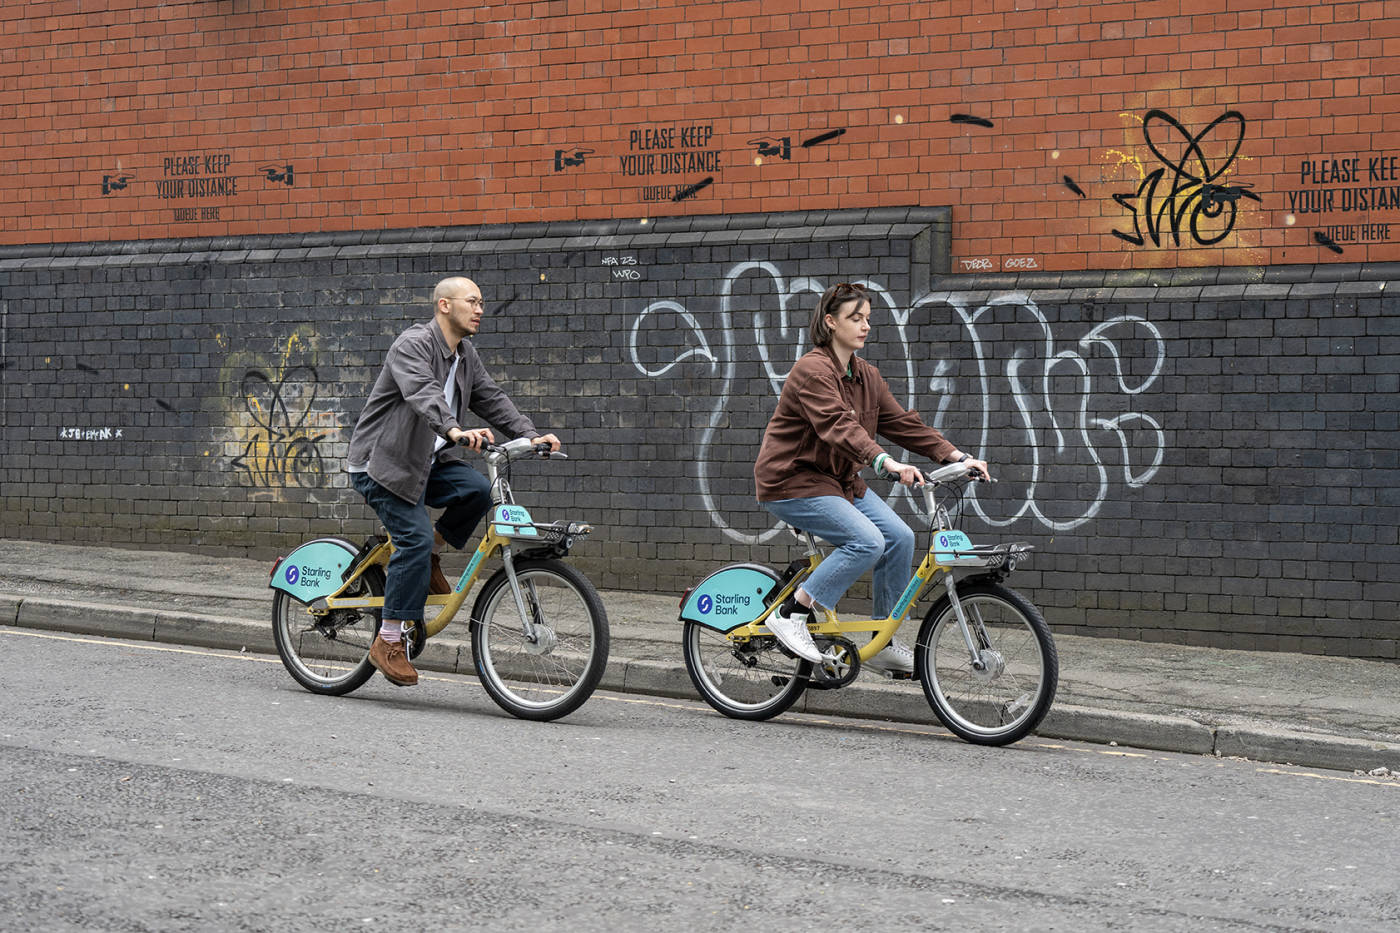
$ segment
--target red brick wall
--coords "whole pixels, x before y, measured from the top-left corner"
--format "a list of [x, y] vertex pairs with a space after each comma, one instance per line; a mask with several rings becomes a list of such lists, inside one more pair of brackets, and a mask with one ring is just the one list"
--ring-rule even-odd
[[[1400, 260], [1400, 0], [1354, 3], [1235, 0], [980, 0], [973, 2], [598, 0], [471, 4], [408, 0], [344, 3], [112, 0], [105, 11], [69, 0], [0, 6], [0, 244], [276, 233], [871, 206], [952, 205], [954, 270], [1121, 268]], [[673, 196], [709, 177], [713, 181], [678, 203]], [[647, 148], [646, 129], [662, 131], [663, 148]], [[950, 122], [962, 113], [994, 124]]]

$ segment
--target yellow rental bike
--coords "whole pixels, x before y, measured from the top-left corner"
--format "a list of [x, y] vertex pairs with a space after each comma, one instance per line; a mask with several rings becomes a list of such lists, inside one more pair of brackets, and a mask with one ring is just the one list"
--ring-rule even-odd
[[898, 628], [925, 594], [933, 598], [917, 635], [913, 679], [918, 680], [937, 717], [950, 731], [973, 744], [1006, 745], [1026, 736], [1041, 722], [1053, 703], [1058, 681], [1058, 657], [1050, 631], [1040, 612], [1025, 598], [1002, 582], [1033, 548], [1025, 543], [974, 545], [966, 534], [953, 528], [947, 507], [978, 474], [961, 464], [950, 464], [928, 473], [922, 488], [930, 524], [928, 551], [887, 619], [842, 620], [830, 610], [808, 626], [824, 660], [818, 664], [796, 658], [764, 625], [765, 620], [819, 565], [825, 555], [811, 534], [793, 529], [807, 549], [781, 573], [759, 564], [734, 564], [714, 572], [682, 596], [683, 652], [689, 677], [708, 704], [723, 714], [737, 719], [767, 720], [790, 708], [807, 689], [838, 689], [856, 679], [863, 664], [888, 645]]
[[[591, 525], [575, 521], [535, 523], [527, 509], [515, 502], [510, 484], [510, 462], [526, 457], [564, 458], [524, 438], [485, 448], [493, 504], [482, 540], [451, 593], [426, 597], [424, 623], [405, 630], [405, 647], [410, 659], [453, 620], [489, 558], [500, 557], [502, 566], [485, 582], [473, 606], [469, 624], [475, 669], [489, 696], [509, 713], [526, 720], [553, 720], [574, 711], [590, 697], [605, 671], [609, 648], [609, 625], [602, 601], [589, 578], [564, 561], [573, 545], [592, 531]], [[273, 637], [281, 660], [292, 677], [308, 691], [325, 695], [344, 695], [363, 685], [375, 672], [367, 654], [381, 622], [386, 567], [394, 548], [391, 540], [375, 536], [360, 547], [332, 536], [307, 542], [276, 563], [271, 573]]]

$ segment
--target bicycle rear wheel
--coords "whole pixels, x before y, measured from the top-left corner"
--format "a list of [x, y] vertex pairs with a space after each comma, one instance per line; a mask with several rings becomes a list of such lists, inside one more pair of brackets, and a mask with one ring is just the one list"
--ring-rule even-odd
[[946, 595], [931, 607], [920, 629], [915, 662], [929, 703], [945, 727], [964, 740], [981, 745], [1007, 745], [1029, 734], [1041, 721], [1053, 703], [1058, 681], [1058, 656], [1048, 628], [1038, 609], [1013, 589], [990, 581], [962, 583], [957, 588], [973, 639], [977, 643], [980, 669], [975, 665], [961, 632], [954, 606]]
[[[346, 694], [362, 686], [376, 671], [368, 657], [369, 648], [380, 626], [379, 611], [370, 609], [349, 609], [335, 610], [324, 616], [311, 615], [307, 606], [280, 590], [275, 593], [272, 613], [274, 641], [280, 658], [291, 676], [306, 689], [316, 694], [336, 696]], [[371, 567], [358, 579], [356, 587], [342, 595], [349, 596], [383, 596], [385, 575], [380, 567]]]
[[589, 698], [603, 675], [607, 662], [610, 637], [605, 608], [590, 580], [570, 565], [555, 559], [517, 560], [513, 566], [537, 637], [527, 640], [509, 578], [504, 568], [496, 572], [483, 587], [472, 612], [471, 633], [475, 667], [485, 690], [503, 709], [520, 718], [541, 721], [552, 720], [573, 712]]
[[683, 634], [683, 654], [687, 670], [696, 689], [710, 706], [729, 717], [742, 720], [759, 721], [770, 719], [789, 709], [804, 693], [811, 664], [784, 654], [774, 636], [760, 636], [733, 643], [724, 633], [698, 623], [686, 621]]

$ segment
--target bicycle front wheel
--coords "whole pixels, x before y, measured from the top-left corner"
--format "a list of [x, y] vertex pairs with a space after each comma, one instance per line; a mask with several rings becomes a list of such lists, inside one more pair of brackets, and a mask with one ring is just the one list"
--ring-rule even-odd
[[977, 664], [963, 636], [954, 606], [946, 595], [931, 607], [919, 631], [915, 662], [927, 698], [937, 716], [949, 730], [970, 743], [999, 746], [1013, 743], [1031, 732], [1045, 716], [1054, 700], [1058, 677], [1058, 657], [1049, 629], [1039, 611], [1015, 590], [989, 580], [959, 585], [957, 589], [977, 651]]
[[514, 567], [533, 633], [528, 636], [507, 573], [503, 567], [486, 582], [474, 606], [471, 623], [474, 664], [483, 686], [497, 704], [519, 718], [541, 721], [552, 720], [573, 712], [589, 698], [604, 674], [609, 650], [609, 627], [602, 601], [589, 579], [572, 567], [556, 559], [516, 560]]
[[731, 718], [755, 721], [771, 719], [790, 708], [804, 692], [811, 664], [784, 654], [774, 636], [759, 636], [736, 642], [723, 633], [698, 623], [686, 621], [683, 634], [683, 654], [687, 670], [696, 689], [711, 707]]
[[[369, 648], [380, 626], [379, 611], [370, 609], [335, 610], [324, 616], [311, 615], [307, 606], [282, 591], [276, 591], [272, 614], [274, 640], [279, 656], [291, 676], [306, 689], [316, 694], [337, 696], [346, 694], [362, 686], [376, 671], [368, 658]], [[370, 567], [359, 579], [355, 588], [342, 595], [383, 597], [384, 575], [380, 567]]]

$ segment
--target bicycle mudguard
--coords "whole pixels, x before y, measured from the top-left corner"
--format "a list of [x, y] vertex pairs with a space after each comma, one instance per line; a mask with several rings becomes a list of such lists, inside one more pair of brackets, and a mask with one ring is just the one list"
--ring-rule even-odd
[[681, 608], [679, 620], [693, 622], [724, 633], [752, 622], [765, 611], [764, 597], [779, 579], [779, 575], [767, 567], [755, 564], [733, 564], [720, 569], [706, 577], [690, 591]]
[[355, 546], [341, 539], [321, 538], [302, 544], [275, 565], [270, 578], [269, 587], [283, 592], [305, 604], [334, 593], [343, 583], [347, 571], [358, 552]]

